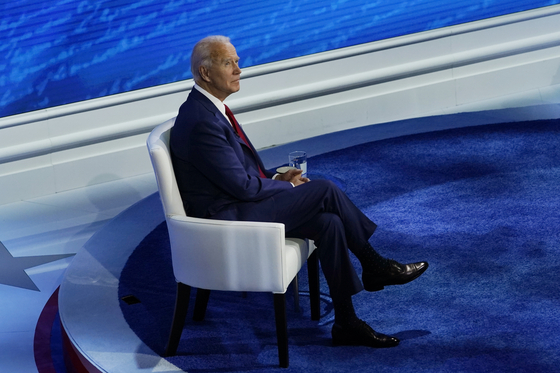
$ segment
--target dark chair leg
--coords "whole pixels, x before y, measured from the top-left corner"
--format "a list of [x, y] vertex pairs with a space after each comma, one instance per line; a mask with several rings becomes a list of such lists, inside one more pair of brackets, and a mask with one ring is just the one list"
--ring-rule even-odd
[[296, 274], [296, 275], [292, 281], [292, 287], [294, 294], [294, 308], [296, 312], [300, 312], [299, 295], [299, 287], [298, 274]]
[[202, 289], [198, 288], [195, 303], [194, 313], [193, 316], [193, 320], [197, 321], [201, 321], [204, 319], [210, 294], [210, 290]]
[[319, 275], [319, 264], [318, 260], [317, 251], [314, 251], [309, 257], [307, 261], [308, 271], [308, 277], [310, 298], [311, 320], [320, 320], [320, 298]]
[[277, 338], [278, 349], [279, 363], [280, 367], [286, 368], [289, 366], [288, 343], [287, 328], [286, 307], [285, 294], [274, 294], [274, 303]]
[[191, 287], [182, 283], [177, 283], [177, 288], [175, 308], [170, 332], [165, 352], [165, 356], [174, 356], [177, 350], [184, 325], [186, 316], [188, 309]]

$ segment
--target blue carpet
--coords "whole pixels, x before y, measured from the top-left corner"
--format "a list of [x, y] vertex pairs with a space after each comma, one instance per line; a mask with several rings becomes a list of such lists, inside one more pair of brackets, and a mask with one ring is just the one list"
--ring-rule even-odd
[[[405, 286], [394, 286], [377, 293], [363, 292], [353, 297], [358, 315], [379, 331], [399, 337], [402, 343], [396, 348], [379, 350], [362, 347], [331, 347], [330, 330], [333, 319], [332, 305], [322, 278], [322, 313], [320, 322], [310, 321], [305, 269], [300, 275], [302, 311], [295, 312], [292, 297], [288, 298], [288, 323], [290, 342], [290, 366], [285, 372], [548, 372], [558, 371], [560, 360], [556, 350], [560, 343], [560, 279], [559, 231], [560, 215], [560, 150], [557, 145], [560, 128], [560, 120], [481, 126], [412, 135], [368, 143], [310, 158], [308, 164], [310, 175], [332, 175], [358, 206], [380, 226], [370, 241], [382, 254], [401, 261], [428, 260], [431, 267], [421, 278]], [[251, 293], [245, 299], [238, 293], [212, 292], [205, 321], [195, 322], [188, 317], [177, 356], [168, 360], [188, 372], [256, 372], [278, 370], [272, 295]], [[121, 308], [131, 327], [147, 345], [159, 353], [163, 351], [172, 315], [175, 285], [172, 273], [166, 226], [162, 222], [136, 249], [122, 272], [119, 293], [121, 297], [133, 294], [140, 302], [132, 304], [121, 302]]]

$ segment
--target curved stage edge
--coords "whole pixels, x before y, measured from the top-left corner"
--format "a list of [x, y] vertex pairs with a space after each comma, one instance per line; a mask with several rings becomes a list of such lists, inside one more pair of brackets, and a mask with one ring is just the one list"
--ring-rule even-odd
[[[126, 210], [109, 222], [88, 241], [70, 264], [60, 287], [58, 304], [68, 372], [91, 373], [103, 372], [114, 373], [128, 373], [152, 371], [183, 372], [149, 348], [130, 328], [121, 312], [118, 293], [120, 274], [127, 260], [141, 241], [164, 220], [163, 213], [158, 193], [154, 193]], [[305, 149], [311, 156], [360, 144], [392, 137], [469, 126], [530, 120], [560, 118], [560, 105], [554, 104], [512, 109], [419, 118], [371, 126], [329, 134], [265, 150], [260, 152], [267, 167], [283, 164], [288, 151]]]
[[119, 304], [118, 289], [120, 273], [130, 255], [145, 236], [164, 220], [163, 213], [158, 193], [155, 193], [127, 209], [107, 224], [87, 242], [68, 268], [59, 290], [59, 311], [63, 331], [65, 351], [70, 360], [75, 371], [92, 373], [97, 372], [137, 372], [140, 367], [144, 370], [149, 367], [153, 367], [155, 371], [182, 372], [182, 370], [175, 368], [145, 345], [130, 328], [121, 312]]

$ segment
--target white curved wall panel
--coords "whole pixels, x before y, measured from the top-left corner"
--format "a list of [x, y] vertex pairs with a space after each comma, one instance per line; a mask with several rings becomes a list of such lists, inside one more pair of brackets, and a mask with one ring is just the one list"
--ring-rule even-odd
[[[560, 5], [452, 27], [250, 68], [243, 71], [242, 90], [227, 100], [258, 149], [351, 128], [417, 117], [471, 111], [560, 103]], [[152, 172], [145, 146], [146, 135], [156, 125], [174, 116], [192, 86], [192, 81], [177, 83], [0, 119], [0, 204], [7, 203], [140, 174]], [[533, 118], [538, 119], [540, 113], [536, 110]]]

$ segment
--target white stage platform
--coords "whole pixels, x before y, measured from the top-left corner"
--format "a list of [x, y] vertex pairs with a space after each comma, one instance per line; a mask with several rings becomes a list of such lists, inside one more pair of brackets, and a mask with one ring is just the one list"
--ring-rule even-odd
[[[138, 202], [110, 221], [91, 238], [78, 253], [67, 270], [59, 291], [59, 310], [63, 331], [67, 335], [66, 353], [73, 357], [69, 372], [91, 373], [184, 372], [150, 349], [135, 333], [127, 323], [121, 311], [118, 291], [121, 272], [129, 257], [141, 241], [165, 219], [157, 192]], [[326, 135], [266, 150], [261, 153], [267, 167], [282, 164], [288, 150], [303, 149], [311, 156], [367, 142], [409, 134], [469, 126], [530, 120], [560, 118], [560, 105], [543, 105], [543, 106], [429, 117], [383, 124]]]
[[146, 235], [164, 220], [159, 195], [156, 193], [133, 205], [110, 222], [91, 239], [77, 255], [68, 269], [60, 288], [59, 301], [59, 309], [62, 326], [70, 343], [65, 346], [67, 354], [74, 355], [74, 369], [78, 372], [118, 372], [122, 373], [145, 372], [184, 372], [162, 358], [143, 343], [130, 328], [121, 312], [118, 291], [120, 273], [130, 255]]

